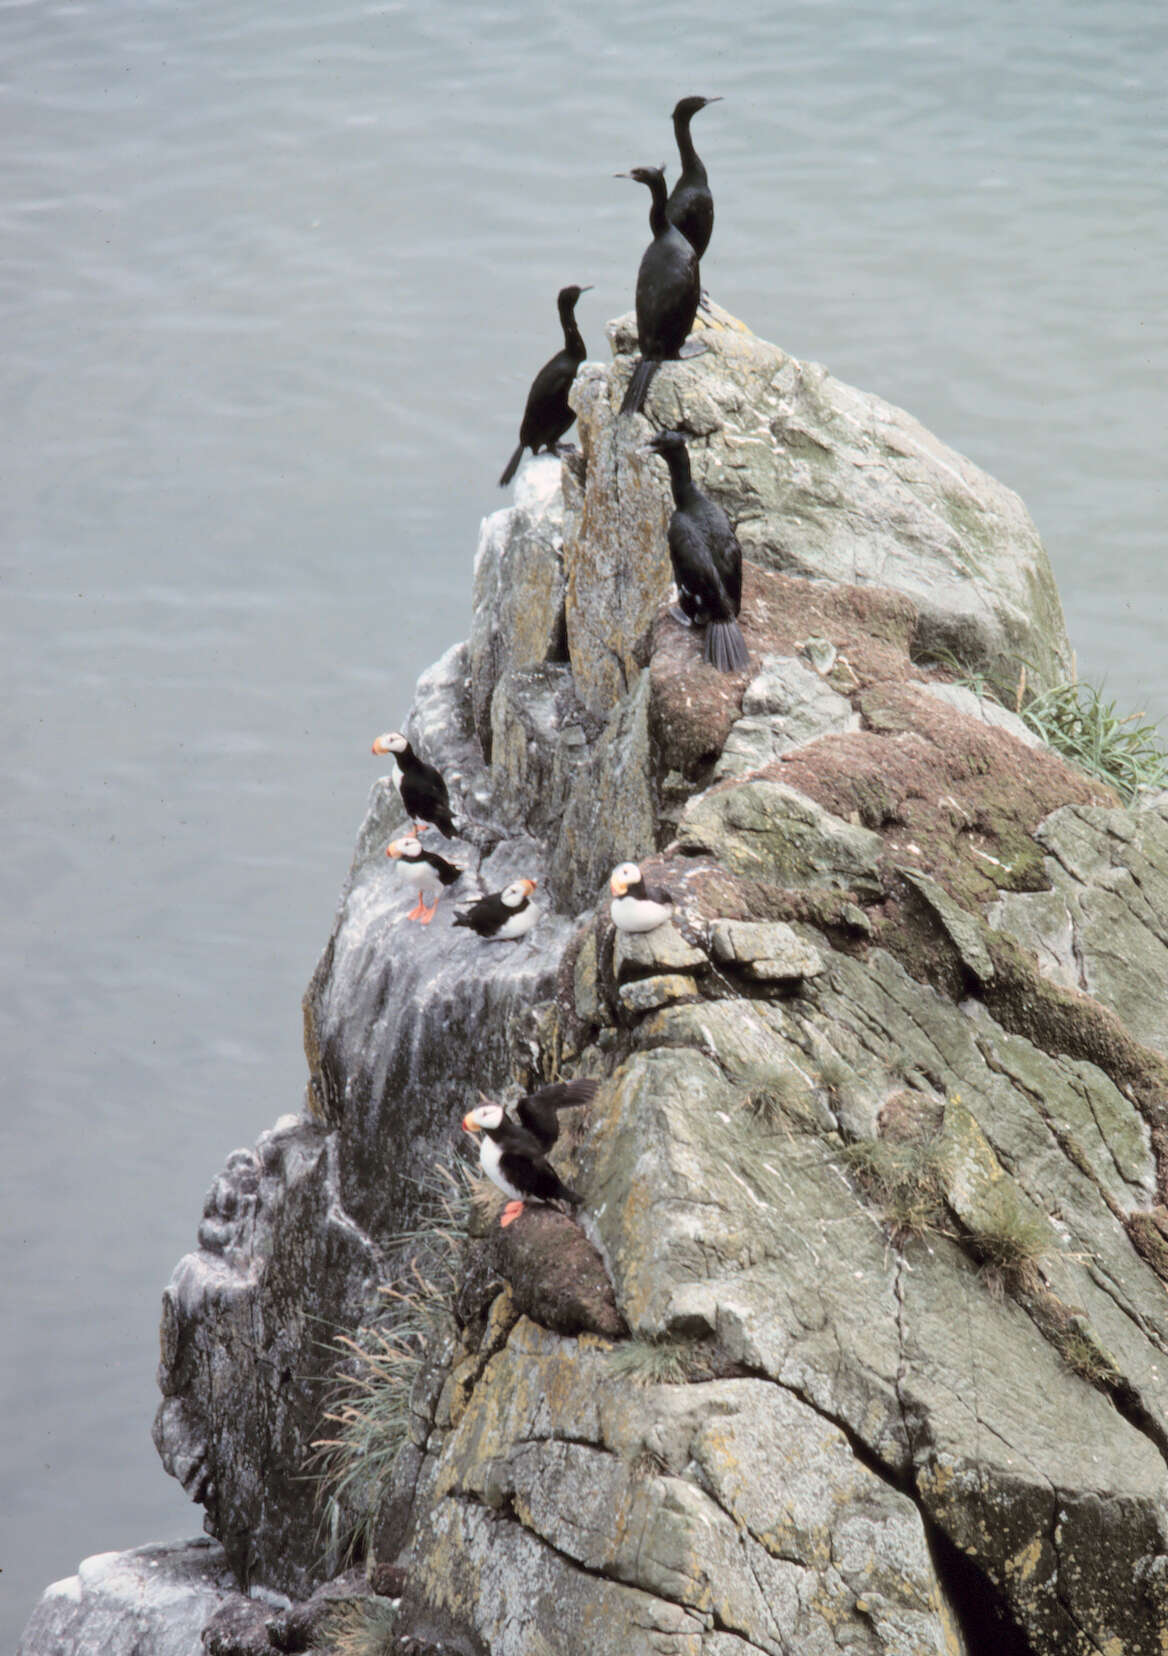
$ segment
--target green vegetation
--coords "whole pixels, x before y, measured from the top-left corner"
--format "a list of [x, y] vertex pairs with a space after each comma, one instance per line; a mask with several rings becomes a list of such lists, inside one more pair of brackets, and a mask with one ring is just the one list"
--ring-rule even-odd
[[433, 1196], [432, 1212], [423, 1225], [394, 1239], [395, 1245], [412, 1248], [413, 1256], [405, 1282], [380, 1289], [387, 1309], [354, 1337], [340, 1336], [334, 1346], [342, 1360], [333, 1401], [324, 1416], [325, 1433], [312, 1444], [324, 1497], [322, 1529], [330, 1566], [367, 1555], [397, 1457], [408, 1436], [412, 1387], [423, 1366], [451, 1344], [457, 1332], [451, 1305], [462, 1275], [468, 1209], [471, 1197], [467, 1181], [450, 1173]]
[[1063, 1359], [1073, 1372], [1090, 1384], [1104, 1387], [1118, 1383], [1121, 1377], [1114, 1362], [1088, 1330], [1076, 1322], [1066, 1329], [1055, 1342]]
[[936, 651], [931, 659], [954, 675], [954, 682], [1015, 711], [1044, 743], [1089, 776], [1115, 789], [1124, 803], [1130, 803], [1140, 788], [1168, 785], [1168, 755], [1156, 724], [1146, 722], [1143, 711], [1120, 716], [1113, 700], [1105, 700], [1101, 688], [1079, 680], [1073, 669], [1071, 679], [1036, 694], [1028, 692], [1026, 666], [1021, 666], [1015, 686], [1007, 688], [1002, 681], [968, 673], [950, 652]]
[[1168, 760], [1156, 724], [1136, 722], [1145, 719], [1142, 711], [1120, 717], [1113, 701], [1105, 701], [1100, 688], [1073, 680], [1023, 701], [1020, 714], [1030, 728], [1048, 745], [1087, 774], [1113, 787], [1126, 804], [1142, 787], [1162, 787], [1168, 777]]

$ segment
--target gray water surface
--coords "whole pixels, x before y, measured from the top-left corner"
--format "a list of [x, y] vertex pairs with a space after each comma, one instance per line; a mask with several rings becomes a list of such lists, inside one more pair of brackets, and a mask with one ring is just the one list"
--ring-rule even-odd
[[160, 1469], [149, 1440], [160, 1289], [194, 1236], [203, 1194], [225, 1154], [302, 1100], [299, 997], [324, 940], [372, 777], [371, 737], [402, 719], [416, 673], [465, 630], [478, 519], [506, 501], [494, 482], [511, 450], [530, 375], [558, 344], [553, 295], [566, 282], [596, 284], [579, 309], [591, 354], [604, 356], [603, 321], [628, 307], [646, 228], [646, 193], [612, 173], [673, 157], [668, 111], [683, 92], [723, 95], [694, 125], [716, 192], [719, 222], [702, 273], [715, 298], [781, 346], [901, 405], [1022, 493], [1048, 542], [1083, 675], [1102, 679], [1124, 705], [1168, 713], [1162, 549], [1167, 234], [1163, 190], [1168, 30], [1160, 0], [793, 3], [592, 5], [558, 13], [530, 4], [384, 4], [0, 0], [0, 506], [5, 642], [3, 1040], [5, 1201], [0, 1637], [8, 1648], [42, 1586], [93, 1552], [196, 1531], [201, 1517]]

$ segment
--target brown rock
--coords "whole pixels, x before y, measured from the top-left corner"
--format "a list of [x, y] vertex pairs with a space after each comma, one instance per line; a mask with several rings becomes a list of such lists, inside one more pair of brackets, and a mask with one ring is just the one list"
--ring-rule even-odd
[[491, 1241], [492, 1263], [510, 1284], [516, 1309], [551, 1331], [565, 1336], [591, 1332], [607, 1338], [621, 1338], [626, 1332], [602, 1259], [576, 1222], [548, 1207], [528, 1206], [511, 1226], [495, 1228]]

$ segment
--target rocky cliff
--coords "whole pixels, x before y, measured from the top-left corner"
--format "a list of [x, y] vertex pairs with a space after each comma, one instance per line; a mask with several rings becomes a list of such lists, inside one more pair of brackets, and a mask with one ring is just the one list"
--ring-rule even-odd
[[[305, 998], [306, 1107], [229, 1159], [164, 1299], [157, 1446], [195, 1500], [240, 1584], [305, 1599], [355, 1535], [404, 1588], [385, 1650], [687, 1656], [1099, 1652], [1143, 1656], [1168, 1649], [1168, 1210], [1164, 1209], [1168, 1049], [1168, 806], [1155, 798], [1130, 809], [1039, 744], [1019, 718], [953, 681], [963, 673], [1040, 686], [1065, 676], [1070, 656], [1047, 559], [1021, 502], [899, 411], [783, 354], [716, 311], [702, 333], [707, 353], [659, 373], [646, 412], [689, 433], [697, 481], [730, 512], [747, 556], [742, 617], [752, 672], [727, 678], [701, 663], [699, 641], [668, 618], [667, 483], [642, 419], [615, 418], [630, 366], [629, 321], [613, 325], [614, 365], [585, 364], [576, 382], [580, 454], [528, 463], [511, 507], [486, 519], [476, 561], [471, 635], [421, 678], [407, 729], [461, 800], [463, 892], [536, 877], [545, 913], [527, 941], [497, 946], [451, 928], [449, 901], [429, 928], [415, 927], [383, 849], [403, 819], [393, 787], [375, 785], [332, 934]], [[572, 1073], [604, 1078], [596, 1099], [557, 1147], [556, 1162], [586, 1200], [579, 1222], [530, 1210], [505, 1234], [480, 1214], [454, 1246], [396, 1461], [322, 1494], [310, 1476], [348, 1347], [391, 1341], [414, 1258], [433, 1246], [438, 1172], [458, 1159], [458, 1119], [479, 1095]], [[615, 945], [603, 884], [614, 862], [643, 859], [677, 893], [677, 926]], [[305, 1648], [215, 1580], [210, 1650]], [[48, 1594], [25, 1637], [25, 1656], [87, 1650], [78, 1582]]]

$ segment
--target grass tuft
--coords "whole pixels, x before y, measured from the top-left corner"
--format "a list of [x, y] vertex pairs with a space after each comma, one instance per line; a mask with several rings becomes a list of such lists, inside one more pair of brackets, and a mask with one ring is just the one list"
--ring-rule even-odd
[[632, 1339], [620, 1342], [607, 1356], [610, 1375], [644, 1386], [687, 1383], [708, 1378], [711, 1372], [709, 1349], [705, 1341], [663, 1338], [659, 1339]]
[[1023, 702], [1020, 715], [1042, 740], [1085, 773], [1112, 786], [1127, 804], [1142, 787], [1162, 787], [1168, 779], [1168, 760], [1155, 723], [1140, 723], [1146, 716], [1141, 712], [1120, 716], [1113, 701], [1104, 699], [1101, 689], [1090, 684], [1070, 680]]
[[1010, 1180], [1002, 1178], [986, 1194], [979, 1223], [969, 1228], [969, 1242], [989, 1274], [991, 1286], [1015, 1290], [1032, 1290], [1039, 1285], [1038, 1266], [1050, 1249], [1050, 1233], [1047, 1225]]
[[395, 1646], [396, 1606], [384, 1598], [371, 1597], [360, 1601], [343, 1605], [330, 1615], [321, 1630], [325, 1648], [334, 1656], [392, 1656]]
[[882, 1209], [896, 1243], [944, 1228], [944, 1189], [947, 1170], [946, 1154], [939, 1140], [895, 1140], [880, 1138], [854, 1141], [843, 1149], [843, 1158], [862, 1188]]
[[322, 1525], [329, 1565], [338, 1567], [368, 1554], [398, 1454], [409, 1437], [412, 1388], [425, 1363], [453, 1341], [457, 1332], [452, 1305], [462, 1277], [470, 1191], [465, 1178], [444, 1172], [428, 1218], [413, 1231], [393, 1239], [398, 1246], [413, 1245], [413, 1257], [404, 1282], [381, 1287], [386, 1310], [352, 1337], [342, 1335], [333, 1343], [341, 1360], [333, 1400], [323, 1416], [323, 1433], [312, 1446], [324, 1497]]
[[1093, 1386], [1110, 1386], [1119, 1383], [1121, 1376], [1114, 1362], [1090, 1333], [1080, 1326], [1073, 1324], [1062, 1333], [1057, 1342], [1060, 1355], [1074, 1373]]

